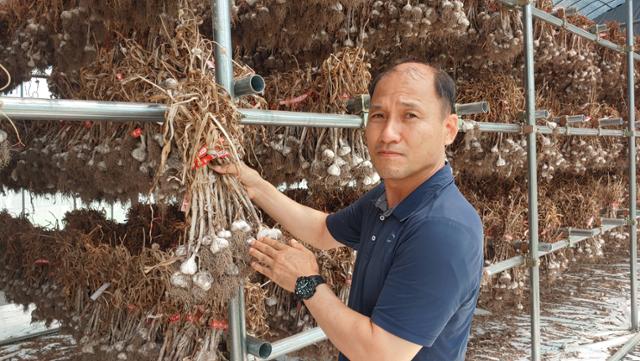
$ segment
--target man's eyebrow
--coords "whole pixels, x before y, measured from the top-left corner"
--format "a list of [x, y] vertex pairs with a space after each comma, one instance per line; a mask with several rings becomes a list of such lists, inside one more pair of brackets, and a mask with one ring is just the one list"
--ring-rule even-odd
[[[400, 100], [400, 105], [410, 108], [420, 108], [421, 104], [420, 102], [416, 101], [406, 100], [402, 100], [401, 102]], [[376, 110], [381, 109], [384, 107], [382, 105], [376, 104], [371, 104], [370, 106], [370, 110]]]
[[421, 104], [420, 102], [416, 101], [407, 100], [403, 100], [399, 102], [402, 106], [412, 108], [420, 108]]

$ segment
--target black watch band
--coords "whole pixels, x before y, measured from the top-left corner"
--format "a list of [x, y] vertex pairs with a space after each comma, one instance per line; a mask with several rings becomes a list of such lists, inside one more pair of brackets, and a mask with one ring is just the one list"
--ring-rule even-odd
[[310, 276], [302, 276], [297, 279], [294, 291], [295, 295], [301, 299], [306, 300], [312, 297], [315, 293], [317, 286], [326, 282], [321, 275], [314, 275]]

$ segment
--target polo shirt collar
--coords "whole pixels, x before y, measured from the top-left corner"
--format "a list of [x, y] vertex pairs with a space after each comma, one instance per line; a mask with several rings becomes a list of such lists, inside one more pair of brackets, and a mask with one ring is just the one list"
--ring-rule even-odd
[[429, 200], [446, 185], [450, 184], [453, 180], [453, 173], [448, 161], [444, 166], [419, 186], [396, 206], [396, 207], [389, 209], [383, 184], [383, 189], [382, 193], [374, 202], [375, 206], [382, 211], [384, 216], [388, 216], [392, 214], [402, 222], [405, 220], [421, 207], [425, 201]]

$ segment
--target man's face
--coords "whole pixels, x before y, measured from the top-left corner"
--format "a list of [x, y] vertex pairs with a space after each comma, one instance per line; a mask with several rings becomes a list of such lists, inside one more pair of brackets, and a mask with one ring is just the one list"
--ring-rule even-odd
[[381, 178], [385, 180], [401, 180], [413, 177], [430, 176], [444, 161], [444, 147], [452, 143], [457, 132], [457, 116], [453, 114], [447, 116], [436, 93], [433, 72], [427, 69], [421, 69], [417, 65], [403, 64], [382, 78], [378, 83], [372, 96], [368, 124], [365, 131], [367, 145], [374, 165]]

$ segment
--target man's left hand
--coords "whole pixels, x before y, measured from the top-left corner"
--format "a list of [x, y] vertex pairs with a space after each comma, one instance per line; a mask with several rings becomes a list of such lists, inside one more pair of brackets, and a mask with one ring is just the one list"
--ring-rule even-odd
[[290, 292], [294, 291], [296, 281], [298, 277], [315, 275], [319, 274], [319, 268], [314, 254], [300, 243], [292, 238], [289, 245], [266, 237], [253, 242], [248, 253], [255, 259], [251, 264], [252, 268], [270, 279], [284, 289]]

